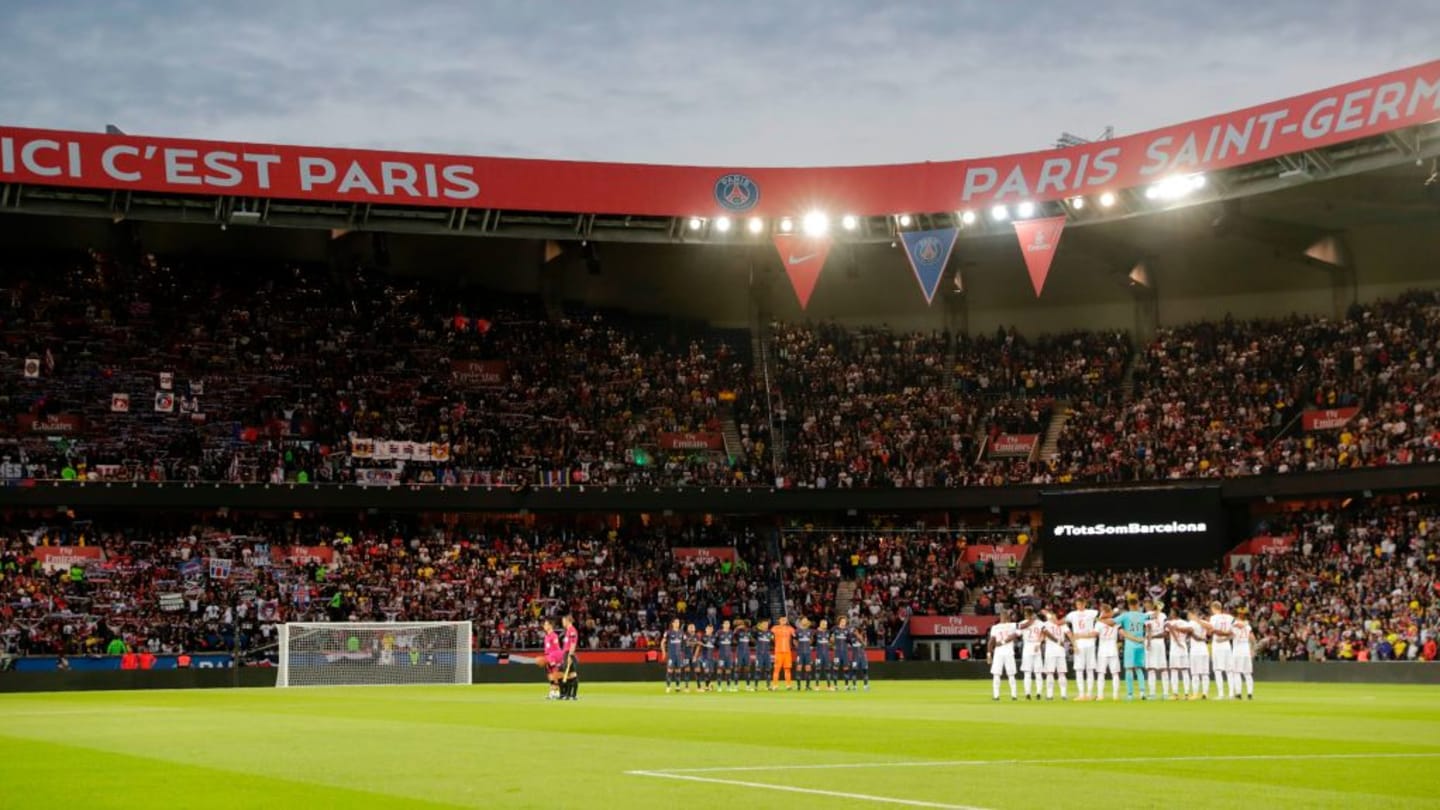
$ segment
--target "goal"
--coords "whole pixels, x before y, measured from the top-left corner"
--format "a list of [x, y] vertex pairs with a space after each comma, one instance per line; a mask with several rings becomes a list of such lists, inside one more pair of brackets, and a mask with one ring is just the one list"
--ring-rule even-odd
[[287, 623], [280, 626], [277, 686], [349, 686], [471, 683], [472, 663], [471, 645], [472, 627], [470, 622], [366, 623], [362, 622], [318, 623]]

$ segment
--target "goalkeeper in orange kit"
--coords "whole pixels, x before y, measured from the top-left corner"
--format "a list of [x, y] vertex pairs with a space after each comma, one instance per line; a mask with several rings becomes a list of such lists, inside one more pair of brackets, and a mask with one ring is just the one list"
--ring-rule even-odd
[[772, 675], [772, 688], [778, 685], [782, 670], [787, 691], [793, 687], [793, 644], [795, 636], [795, 629], [788, 622], [788, 617], [780, 616], [771, 631], [774, 645], [774, 661]]

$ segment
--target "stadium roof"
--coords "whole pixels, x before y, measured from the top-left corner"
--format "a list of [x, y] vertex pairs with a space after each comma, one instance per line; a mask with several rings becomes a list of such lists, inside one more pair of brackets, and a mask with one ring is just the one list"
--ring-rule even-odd
[[935, 163], [796, 169], [666, 166], [470, 157], [215, 142], [0, 127], [0, 211], [183, 222], [533, 238], [742, 244], [799, 226], [805, 215], [820, 211], [839, 240], [889, 242], [899, 230], [955, 225], [966, 236], [1010, 231], [1010, 219], [1065, 215], [1071, 226], [1112, 221], [1185, 206], [1237, 199], [1440, 157], [1440, 66], [1440, 60], [1275, 102], [1130, 136], [1033, 153]]

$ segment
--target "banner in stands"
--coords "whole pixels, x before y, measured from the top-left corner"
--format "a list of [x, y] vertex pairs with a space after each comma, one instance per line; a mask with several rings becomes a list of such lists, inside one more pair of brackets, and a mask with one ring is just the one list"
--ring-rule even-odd
[[994, 545], [981, 544], [967, 546], [963, 555], [963, 561], [967, 564], [973, 564], [982, 560], [994, 562], [998, 566], [1006, 566], [1013, 560], [1018, 564], [1023, 561], [1030, 547], [1028, 544]]
[[387, 468], [364, 468], [354, 470], [355, 483], [362, 485], [392, 486], [401, 483], [402, 471], [399, 467], [389, 467]]
[[39, 416], [32, 414], [22, 414], [17, 417], [18, 428], [22, 431], [36, 434], [57, 435], [75, 435], [83, 431], [84, 425], [84, 417], [76, 414], [50, 414]]
[[774, 243], [800, 304], [802, 310], [806, 309], [834, 241], [828, 236], [810, 237], [781, 233], [774, 236]]
[[1000, 434], [990, 439], [987, 445], [987, 456], [993, 458], [1028, 457], [1033, 453], [1037, 446], [1040, 438], [1039, 434]]
[[1307, 410], [1302, 413], [1302, 426], [1305, 431], [1316, 431], [1331, 430], [1341, 428], [1348, 424], [1359, 412], [1360, 408], [1355, 406], [1335, 409], [1319, 409]]
[[271, 556], [273, 561], [277, 563], [288, 562], [303, 565], [312, 561], [324, 565], [329, 565], [333, 563], [335, 553], [333, 548], [326, 546], [280, 546], [271, 548]]
[[1064, 148], [978, 159], [872, 166], [792, 169], [674, 166], [455, 156], [350, 149], [271, 145], [0, 127], [0, 183], [340, 202], [671, 216], [727, 214], [798, 216], [820, 202], [830, 211], [864, 215], [947, 211], [996, 203], [1057, 200], [1080, 194], [1147, 185], [1169, 175], [1209, 171], [1271, 159], [1434, 121], [1440, 111], [1440, 64], [1438, 60], [1310, 93], [1152, 131]]
[[1053, 260], [1066, 220], [1064, 216], [1018, 221], [1013, 223], [1027, 269], [1036, 297], [1040, 296]]
[[724, 449], [724, 440], [722, 434], [709, 432], [700, 432], [696, 433], [660, 433], [659, 438], [659, 444], [662, 449], [669, 450], [709, 450], [718, 451]]
[[84, 566], [105, 561], [105, 554], [101, 548], [92, 546], [42, 546], [34, 549], [35, 558], [47, 572], [65, 571], [76, 565]]
[[373, 459], [379, 461], [395, 460], [424, 462], [445, 461], [450, 458], [450, 445], [446, 442], [416, 442], [380, 440], [355, 436], [350, 436], [351, 456], [358, 459]]
[[508, 362], [501, 360], [477, 360], [451, 359], [451, 371], [453, 379], [458, 383], [485, 386], [497, 386], [503, 384], [508, 372]]
[[1214, 566], [1228, 547], [1219, 486], [1156, 487], [1128, 489], [1092, 489], [1042, 492], [1044, 558], [1047, 570], [1076, 570], [1162, 568], [1202, 568]]
[[676, 547], [671, 549], [673, 557], [676, 561], [700, 564], [712, 564], [720, 562], [734, 562], [737, 558], [735, 547]]
[[958, 616], [912, 616], [909, 620], [909, 628], [911, 636], [919, 638], [950, 637], [984, 637], [998, 620], [996, 616], [966, 615]]

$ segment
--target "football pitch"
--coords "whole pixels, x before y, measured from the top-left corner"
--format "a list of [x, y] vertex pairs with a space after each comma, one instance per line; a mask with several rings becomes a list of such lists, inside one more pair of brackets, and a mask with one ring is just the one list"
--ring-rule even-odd
[[586, 684], [577, 703], [546, 702], [543, 685], [91, 692], [0, 695], [0, 807], [99, 808], [161, 804], [183, 807], [269, 807], [762, 808], [910, 807], [961, 808], [1228, 807], [1241, 808], [1440, 807], [1440, 692], [1432, 687], [1258, 683], [1255, 702], [1103, 703], [992, 703], [989, 681], [877, 682], [870, 693], [663, 694], [660, 684]]

